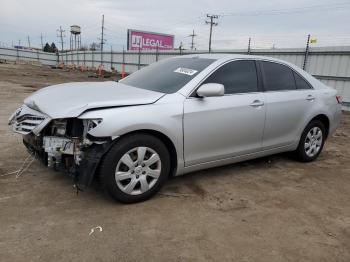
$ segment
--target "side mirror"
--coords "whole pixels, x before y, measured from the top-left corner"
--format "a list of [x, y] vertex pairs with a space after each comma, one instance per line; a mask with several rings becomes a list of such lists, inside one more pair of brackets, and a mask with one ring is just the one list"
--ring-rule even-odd
[[224, 85], [216, 83], [206, 83], [208, 84], [203, 84], [203, 85], [199, 87], [196, 93], [199, 97], [208, 97], [223, 96], [225, 92], [225, 90]]

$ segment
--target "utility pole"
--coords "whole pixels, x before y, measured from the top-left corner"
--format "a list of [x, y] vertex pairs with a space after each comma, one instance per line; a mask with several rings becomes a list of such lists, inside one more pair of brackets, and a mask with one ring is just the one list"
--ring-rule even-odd
[[181, 40], [179, 48], [180, 54], [181, 56], [182, 54], [182, 49], [183, 51], [182, 47], [183, 49], [183, 44]]
[[192, 33], [191, 35], [190, 33], [189, 37], [193, 38], [191, 40], [191, 50], [192, 50], [196, 49], [194, 47], [194, 37], [197, 36], [194, 32], [194, 29]]
[[214, 22], [214, 19], [218, 19], [218, 15], [211, 15], [207, 14], [207, 18], [211, 19], [209, 20], [211, 21], [205, 21], [206, 24], [210, 24], [210, 28], [209, 41], [209, 53], [211, 52], [211, 48], [212, 32], [212, 28], [213, 26], [217, 26], [219, 24], [216, 22]]
[[248, 49], [247, 54], [249, 55], [251, 51], [251, 38], [249, 37], [248, 45]]
[[27, 38], [28, 44], [29, 49], [31, 47], [30, 44], [30, 38], [28, 34]]
[[42, 32], [40, 37], [41, 41], [41, 45], [43, 51], [44, 46], [43, 45], [43, 37]]
[[60, 42], [58, 43], [61, 43], [61, 51], [63, 51], [63, 43], [64, 45], [63, 37], [65, 37], [64, 32], [65, 34], [65, 30], [62, 30], [61, 25], [59, 30], [58, 28], [57, 30], [57, 34], [58, 32], [57, 37], [61, 38], [60, 39]]
[[104, 14], [102, 15], [102, 19], [101, 34], [101, 44], [100, 42], [101, 48], [101, 53], [103, 50], [103, 46], [105, 41], [104, 38]]

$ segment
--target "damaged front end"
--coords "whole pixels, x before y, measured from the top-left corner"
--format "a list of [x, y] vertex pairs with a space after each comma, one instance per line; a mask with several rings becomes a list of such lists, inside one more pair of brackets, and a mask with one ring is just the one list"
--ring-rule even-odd
[[74, 182], [77, 187], [83, 189], [90, 185], [102, 156], [107, 152], [111, 145], [112, 141], [110, 137], [92, 137], [89, 132], [100, 124], [104, 119], [83, 119], [75, 118], [53, 119], [39, 111], [28, 107], [27, 105], [23, 105], [13, 114], [9, 120], [9, 124], [11, 125], [14, 132], [19, 133], [23, 135], [23, 142], [29, 151], [42, 159], [45, 165], [54, 169], [66, 172], [74, 178]]

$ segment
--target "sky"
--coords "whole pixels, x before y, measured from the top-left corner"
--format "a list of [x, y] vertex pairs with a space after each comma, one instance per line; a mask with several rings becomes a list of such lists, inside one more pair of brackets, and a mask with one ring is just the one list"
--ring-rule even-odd
[[220, 16], [215, 21], [219, 24], [213, 28], [213, 35], [212, 50], [223, 50], [247, 48], [249, 36], [252, 48], [271, 48], [304, 47], [308, 34], [317, 39], [315, 46], [350, 45], [350, 0], [271, 0], [267, 1], [227, 0], [178, 0], [174, 1], [160, 0], [134, 1], [108, 0], [61, 0], [57, 1], [31, 0], [0, 0], [0, 46], [10, 47], [13, 43], [28, 46], [28, 36], [32, 47], [41, 47], [41, 34], [44, 42], [55, 42], [58, 47], [57, 29], [61, 26], [65, 30], [64, 47], [69, 47], [69, 29], [71, 25], [76, 24], [81, 26], [82, 34], [82, 44], [86, 45], [100, 41], [102, 15], [105, 15], [105, 49], [122, 50], [123, 45], [126, 49], [127, 28], [171, 34], [175, 35], [175, 47], [179, 46], [181, 42], [186, 49], [190, 48], [192, 29], [197, 36], [193, 39], [198, 50], [208, 50], [209, 27], [205, 22], [207, 14], [214, 14]]

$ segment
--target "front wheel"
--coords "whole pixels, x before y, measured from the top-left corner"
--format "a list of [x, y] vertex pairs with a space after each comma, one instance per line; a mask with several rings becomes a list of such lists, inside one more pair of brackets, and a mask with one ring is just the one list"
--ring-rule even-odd
[[303, 162], [309, 162], [314, 160], [318, 157], [321, 152], [323, 148], [326, 136], [324, 124], [318, 120], [312, 120], [306, 127], [303, 132], [297, 149], [295, 152], [296, 157]]
[[158, 192], [166, 180], [170, 171], [170, 158], [169, 153], [165, 145], [157, 138], [151, 135], [145, 134], [132, 134], [121, 138], [111, 149], [103, 159], [100, 170], [100, 177], [103, 188], [116, 200], [125, 203], [133, 203], [143, 201], [151, 197]]

